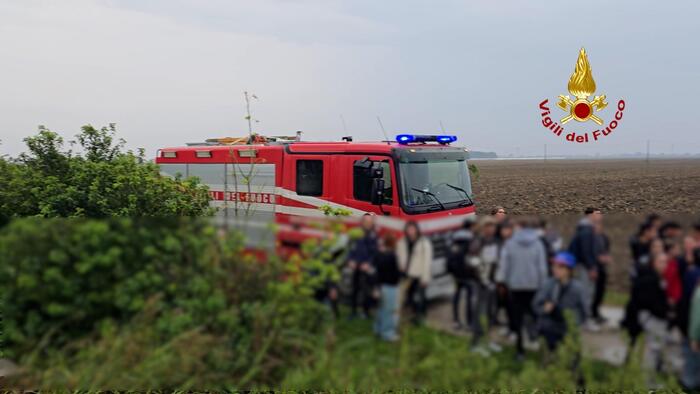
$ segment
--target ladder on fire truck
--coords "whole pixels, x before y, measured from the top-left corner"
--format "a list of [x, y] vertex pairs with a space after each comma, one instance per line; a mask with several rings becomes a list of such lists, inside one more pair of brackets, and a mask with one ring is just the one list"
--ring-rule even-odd
[[273, 143], [281, 143], [300, 142], [302, 131], [297, 131], [295, 136], [266, 136], [255, 133], [251, 135], [242, 137], [223, 137], [206, 139], [205, 142], [187, 143], [188, 146], [216, 146], [251, 145]]

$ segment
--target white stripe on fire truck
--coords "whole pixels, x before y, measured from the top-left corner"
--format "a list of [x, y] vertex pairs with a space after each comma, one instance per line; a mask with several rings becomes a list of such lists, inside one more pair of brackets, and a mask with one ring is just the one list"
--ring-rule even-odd
[[[315, 236], [319, 237], [322, 236], [326, 236], [333, 233], [331, 232], [309, 227], [301, 226], [295, 226], [288, 224], [271, 223], [266, 221], [261, 221], [251, 220], [245, 222], [244, 227], [256, 228], [260, 228], [272, 230], [276, 228], [277, 230], [282, 231], [291, 231], [298, 232], [305, 235]], [[344, 239], [347, 237], [342, 233], [340, 238]]]
[[283, 197], [300, 202], [316, 207], [320, 207], [326, 205], [335, 208], [341, 208], [350, 211], [353, 216], [359, 216], [364, 215], [365, 211], [360, 210], [340, 204], [325, 200], [320, 198], [309, 196], [300, 196], [294, 191], [278, 187], [276, 193]]
[[[251, 192], [266, 193], [274, 193], [285, 198], [313, 206], [317, 208], [311, 208], [295, 207], [278, 204], [269, 204], [253, 203], [250, 211], [256, 211], [273, 212], [300, 216], [321, 217], [326, 216], [318, 208], [325, 205], [335, 208], [340, 208], [348, 210], [352, 216], [357, 217], [364, 215], [367, 212], [341, 204], [310, 196], [299, 196], [296, 192], [280, 187], [261, 186], [251, 187]], [[453, 215], [432, 219], [422, 219], [418, 221], [421, 231], [430, 232], [444, 229], [446, 227], [456, 227], [462, 224], [468, 218], [475, 215], [473, 212], [469, 214]], [[377, 215], [377, 225], [399, 231], [404, 229], [405, 224], [405, 220], [397, 218]], [[224, 201], [211, 201], [214, 205], [224, 207]], [[238, 190], [247, 190], [248, 185], [238, 185]], [[249, 204], [245, 202], [239, 202], [239, 204]], [[230, 201], [228, 207], [232, 208]], [[222, 185], [210, 185], [213, 186], [224, 186]], [[229, 191], [232, 187], [229, 185]]]

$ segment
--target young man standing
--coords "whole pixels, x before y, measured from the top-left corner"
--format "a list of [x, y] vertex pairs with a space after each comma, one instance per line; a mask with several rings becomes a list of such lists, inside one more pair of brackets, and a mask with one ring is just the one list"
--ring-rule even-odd
[[[599, 248], [597, 245], [599, 239], [596, 235], [595, 227], [602, 218], [602, 214], [600, 210], [596, 208], [590, 207], [584, 211], [585, 216], [579, 221], [574, 235], [569, 246], [569, 251], [575, 258], [577, 263], [575, 271], [575, 275], [579, 280], [583, 287], [588, 312], [592, 310], [593, 303], [593, 299], [595, 292], [595, 284], [598, 278], [598, 260], [597, 252]], [[592, 331], [598, 330], [599, 326], [590, 319], [585, 327]]]
[[547, 277], [547, 254], [532, 219], [521, 219], [517, 228], [513, 235], [504, 245], [500, 257], [498, 269], [496, 275], [496, 281], [508, 288], [512, 322], [516, 337], [517, 356], [520, 361], [524, 358], [524, 350], [522, 332], [525, 315], [535, 318], [532, 308], [532, 302], [536, 292], [544, 283]]

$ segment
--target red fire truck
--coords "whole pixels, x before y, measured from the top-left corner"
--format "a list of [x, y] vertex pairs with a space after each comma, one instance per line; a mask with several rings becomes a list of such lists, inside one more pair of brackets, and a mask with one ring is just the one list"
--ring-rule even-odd
[[[407, 220], [416, 221], [424, 234], [433, 241], [435, 260], [433, 272], [436, 276], [443, 273], [450, 232], [461, 226], [475, 211], [467, 162], [468, 149], [451, 146], [457, 137], [445, 135], [420, 135], [404, 134], [397, 136], [396, 141], [370, 142], [353, 142], [351, 136], [335, 142], [301, 142], [298, 133], [296, 138], [271, 137], [223, 138], [181, 147], [160, 149], [156, 160], [162, 172], [170, 176], [197, 177], [209, 187], [213, 205], [218, 208], [217, 218], [243, 227], [249, 240], [261, 244], [276, 245], [278, 254], [298, 247], [307, 238], [321, 235], [317, 226], [312, 226], [307, 223], [325, 217], [319, 207], [326, 206], [345, 209], [350, 212], [349, 221], [357, 220], [367, 212], [376, 213], [379, 231], [402, 231]], [[274, 223], [277, 230], [274, 235], [269, 224]]]

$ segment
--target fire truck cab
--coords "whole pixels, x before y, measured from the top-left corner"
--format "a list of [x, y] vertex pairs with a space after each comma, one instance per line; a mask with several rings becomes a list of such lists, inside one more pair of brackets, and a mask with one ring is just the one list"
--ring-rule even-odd
[[[164, 174], [171, 176], [198, 177], [209, 189], [218, 219], [245, 225], [248, 238], [258, 243], [265, 242], [276, 245], [278, 252], [298, 248], [305, 238], [318, 236], [318, 228], [303, 225], [305, 220], [324, 217], [321, 206], [346, 209], [350, 214], [349, 221], [358, 221], [363, 214], [370, 212], [376, 214], [379, 231], [393, 231], [400, 234], [408, 220], [417, 222], [422, 232], [432, 240], [435, 259], [433, 270], [434, 276], [443, 274], [449, 235], [475, 212], [467, 159], [467, 148], [450, 146], [457, 137], [442, 135], [433, 136], [402, 134], [393, 141], [369, 142], [354, 142], [348, 137], [338, 142], [303, 142], [296, 138], [271, 137], [227, 138], [159, 150], [156, 160]], [[271, 236], [270, 223], [276, 223], [277, 233]]]

